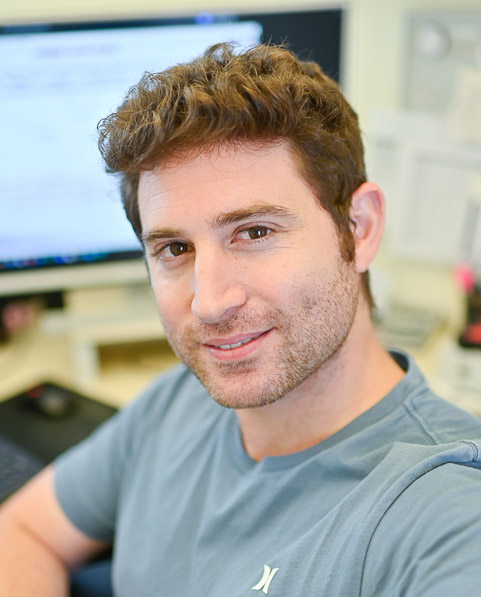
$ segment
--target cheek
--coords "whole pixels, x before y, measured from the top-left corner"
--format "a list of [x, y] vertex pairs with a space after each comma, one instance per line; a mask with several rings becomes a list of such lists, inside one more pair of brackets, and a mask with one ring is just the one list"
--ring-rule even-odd
[[306, 249], [310, 245], [307, 243], [293, 250], [269, 270], [268, 277], [267, 286], [276, 290], [280, 297], [297, 296], [299, 299], [299, 293], [313, 285], [315, 285], [324, 277], [329, 274], [333, 265], [328, 257], [327, 252], [316, 252]]
[[306, 264], [297, 262], [293, 264], [285, 262], [272, 266], [262, 280], [262, 285], [258, 284], [256, 293], [260, 298], [265, 300], [270, 306], [282, 309], [291, 309], [308, 291], [309, 285], [312, 283], [314, 271], [306, 269]]
[[165, 327], [170, 329], [182, 325], [187, 317], [191, 314], [191, 306], [192, 298], [188, 292], [184, 289], [180, 283], [172, 281], [161, 283], [152, 279], [152, 287], [156, 303], [160, 318]]

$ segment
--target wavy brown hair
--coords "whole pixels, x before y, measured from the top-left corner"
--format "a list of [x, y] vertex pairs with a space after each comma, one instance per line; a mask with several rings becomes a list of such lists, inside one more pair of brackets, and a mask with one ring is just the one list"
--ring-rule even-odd
[[[357, 116], [342, 94], [336, 82], [325, 75], [316, 63], [302, 61], [283, 46], [257, 45], [237, 54], [229, 44], [217, 44], [208, 49], [202, 56], [186, 64], [179, 64], [160, 73], [146, 73], [136, 86], [132, 87], [118, 110], [99, 123], [99, 147], [109, 173], [120, 173], [122, 201], [128, 218], [139, 238], [142, 232], [138, 206], [138, 175], [166, 161], [180, 160], [187, 155], [212, 150], [220, 145], [241, 143], [264, 144], [287, 140], [299, 171], [311, 188], [323, 208], [329, 212], [338, 230], [342, 257], [351, 262], [355, 255], [351, 220], [349, 215], [352, 192], [366, 180], [362, 143]], [[372, 307], [367, 271], [362, 277], [364, 294]]]

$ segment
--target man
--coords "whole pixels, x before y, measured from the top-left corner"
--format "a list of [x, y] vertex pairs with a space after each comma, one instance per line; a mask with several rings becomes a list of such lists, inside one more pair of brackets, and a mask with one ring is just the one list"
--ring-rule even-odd
[[432, 395], [410, 357], [398, 352], [386, 353], [377, 341], [370, 320], [371, 302], [367, 271], [381, 241], [385, 202], [380, 188], [366, 181], [357, 118], [335, 85], [312, 63], [302, 63], [284, 48], [259, 46], [237, 55], [221, 44], [196, 61], [144, 78], [115, 113], [100, 124], [100, 147], [110, 171], [120, 173], [125, 210], [145, 249], [152, 287], [169, 341], [184, 363], [155, 382], [141, 397], [90, 438], [37, 477], [5, 506], [0, 523], [3, 551], [0, 595], [66, 595], [68, 571], [114, 542], [114, 594], [122, 596], [317, 596], [428, 596], [481, 594], [481, 443], [481, 422]]

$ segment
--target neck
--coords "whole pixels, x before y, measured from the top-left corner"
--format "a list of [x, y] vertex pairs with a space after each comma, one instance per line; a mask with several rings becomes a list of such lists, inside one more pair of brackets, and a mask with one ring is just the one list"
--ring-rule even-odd
[[348, 337], [339, 351], [326, 363], [294, 390], [276, 402], [260, 408], [237, 410], [245, 451], [257, 462], [267, 456], [281, 456], [304, 450], [326, 439], [344, 427], [378, 402], [402, 379], [404, 372], [381, 346], [376, 337], [369, 316], [367, 306], [363, 304], [359, 309]]

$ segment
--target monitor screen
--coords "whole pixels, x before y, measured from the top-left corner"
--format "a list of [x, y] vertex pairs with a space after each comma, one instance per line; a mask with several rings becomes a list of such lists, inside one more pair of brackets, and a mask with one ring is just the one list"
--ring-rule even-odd
[[57, 290], [93, 283], [107, 283], [146, 278], [141, 248], [122, 210], [116, 178], [105, 174], [97, 147], [96, 128], [99, 120], [117, 108], [130, 86], [138, 81], [144, 72], [156, 72], [199, 55], [212, 43], [231, 40], [243, 48], [259, 41], [285, 42], [304, 59], [316, 59], [332, 77], [339, 78], [341, 58], [341, 9], [308, 12], [229, 15], [200, 14], [192, 18], [113, 22], [98, 22], [0, 27], [0, 114], [2, 133], [0, 148], [0, 295], [27, 294], [38, 291]]

